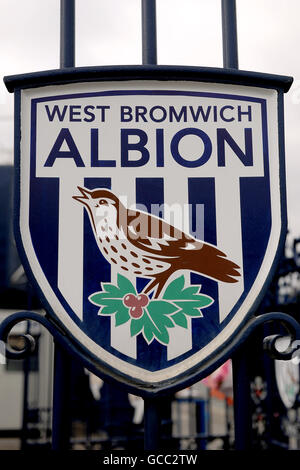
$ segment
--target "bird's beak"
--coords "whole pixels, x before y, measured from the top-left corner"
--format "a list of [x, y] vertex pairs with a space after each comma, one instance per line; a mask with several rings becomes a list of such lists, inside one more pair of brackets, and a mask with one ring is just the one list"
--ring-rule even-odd
[[73, 199], [80, 202], [84, 204], [87, 204], [88, 201], [91, 197], [91, 192], [86, 189], [87, 188], [83, 188], [79, 186], [78, 187], [78, 188], [82, 195], [81, 196], [77, 195], [73, 196]]

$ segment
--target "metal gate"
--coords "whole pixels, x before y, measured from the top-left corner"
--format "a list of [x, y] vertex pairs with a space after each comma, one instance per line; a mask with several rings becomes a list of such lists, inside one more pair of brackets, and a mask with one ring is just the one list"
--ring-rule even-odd
[[[253, 421], [253, 410], [251, 394], [255, 385], [251, 384], [253, 377], [253, 342], [254, 334], [273, 358], [282, 359], [290, 359], [293, 355], [300, 339], [300, 325], [292, 316], [285, 313], [262, 313], [258, 311], [242, 329], [237, 346], [233, 348], [232, 358], [233, 370], [235, 449], [239, 450], [252, 448], [255, 439]], [[70, 445], [71, 420], [70, 397], [70, 387], [72, 364], [72, 344], [60, 331], [47, 315], [42, 316], [30, 311], [15, 313], [1, 323], [0, 338], [6, 341], [12, 327], [25, 319], [37, 321], [53, 335], [55, 346], [54, 363], [53, 410], [52, 425], [52, 450], [68, 449]], [[193, 437], [199, 449], [205, 448], [206, 443], [213, 437], [205, 425], [205, 417], [208, 402], [190, 397], [176, 398], [166, 395], [148, 393], [143, 395], [144, 403], [144, 450], [159, 450], [166, 437], [162, 433], [161, 399], [173, 400], [173, 415], [180, 415], [184, 407], [194, 407], [194, 413], [201, 415], [200, 424]], [[222, 0], [223, 56], [223, 69], [238, 69], [238, 56], [235, 0]], [[64, 71], [75, 66], [75, 0], [61, 0], [61, 43], [60, 66]], [[142, 0], [142, 39], [143, 65], [157, 65], [156, 40], [156, 0]], [[16, 352], [7, 347], [6, 354], [8, 358], [23, 358], [34, 349], [34, 340], [28, 332], [24, 337], [26, 345], [23, 350]], [[230, 428], [227, 414], [230, 406], [225, 399], [227, 431], [219, 437], [224, 440], [224, 448], [229, 448]], [[278, 351], [276, 343], [281, 336], [290, 336], [289, 345], [282, 353]], [[177, 425], [177, 439], [188, 439]], [[83, 354], [82, 355], [82, 365], [87, 365]]]

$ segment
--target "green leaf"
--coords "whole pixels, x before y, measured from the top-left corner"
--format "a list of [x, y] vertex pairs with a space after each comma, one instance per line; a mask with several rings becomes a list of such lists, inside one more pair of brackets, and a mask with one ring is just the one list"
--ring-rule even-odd
[[130, 326], [130, 328], [131, 336], [135, 336], [140, 333], [144, 326], [144, 316], [147, 314], [144, 314], [141, 318], [137, 319], [132, 319]]
[[130, 320], [130, 315], [127, 308], [123, 305], [122, 304], [116, 313], [115, 318], [115, 326], [119, 326], [125, 323], [129, 320]]
[[184, 288], [185, 279], [183, 275], [170, 283], [165, 292], [163, 298], [169, 300], [196, 300], [199, 295], [198, 293], [201, 288], [201, 285], [195, 285]]
[[147, 326], [151, 327], [151, 329], [155, 337], [161, 342], [165, 344], [169, 344], [169, 335], [167, 329], [174, 327], [174, 323], [167, 315], [163, 314], [157, 309], [151, 309], [151, 304], [149, 304], [146, 310], [148, 315]]
[[162, 315], [154, 309], [151, 316], [147, 309], [145, 309], [145, 312], [141, 318], [137, 319], [132, 319], [130, 327], [131, 336], [135, 336], [141, 332], [149, 345], [155, 338], [164, 345], [169, 344], [169, 336], [167, 328], [169, 327], [173, 327], [174, 323], [170, 320], [168, 316]]
[[[155, 333], [156, 338], [162, 343], [166, 345], [168, 345], [169, 341], [169, 335], [168, 331], [166, 327], [164, 327], [158, 330], [155, 330], [154, 335]], [[173, 324], [172, 326], [174, 326]]]
[[184, 275], [182, 275], [170, 283], [166, 289], [163, 298], [166, 299], [170, 300], [179, 298], [178, 296], [184, 287], [185, 280]]
[[115, 301], [122, 302], [122, 300], [121, 299], [117, 297], [113, 298], [112, 297], [111, 295], [105, 292], [97, 292], [99, 293], [92, 294], [89, 298], [89, 300], [93, 303], [97, 305], [103, 305], [110, 301]]
[[176, 302], [176, 305], [181, 308], [181, 312], [189, 316], [202, 317], [203, 315], [201, 311], [199, 309], [200, 307], [198, 302], [196, 301], [183, 301], [181, 302]]
[[180, 298], [188, 299], [192, 299], [198, 294], [201, 287], [200, 285], [192, 285], [194, 286], [190, 286], [182, 290], [181, 295], [180, 293]]
[[207, 307], [213, 303], [214, 301], [211, 297], [204, 294], [200, 294], [196, 296], [194, 296], [194, 297], [197, 302], [198, 306], [198, 308], [203, 308]]
[[97, 305], [102, 305], [104, 299], [122, 299], [126, 294], [131, 293], [138, 295], [134, 287], [130, 281], [125, 277], [120, 274], [118, 274], [117, 282], [119, 286], [116, 286], [110, 283], [102, 283], [102, 291], [93, 294], [88, 298], [91, 302]]
[[102, 306], [99, 311], [98, 314], [101, 315], [111, 315], [115, 313], [115, 311], [112, 311], [110, 307], [106, 306]]
[[97, 305], [109, 307], [111, 311], [111, 313], [115, 313], [118, 310], [123, 307], [123, 303], [122, 300], [118, 299], [111, 299], [106, 298], [98, 300]]
[[152, 332], [153, 337], [154, 337], [160, 342], [166, 345], [169, 343], [169, 336], [168, 331], [166, 327], [161, 327], [161, 329], [156, 328], [150, 320], [149, 319], [149, 323], [147, 323], [147, 329]]
[[162, 300], [153, 300], [151, 301], [150, 301], [147, 307], [148, 310], [151, 316], [156, 314], [159, 315], [169, 315], [173, 313], [178, 310], [178, 307], [172, 303]]
[[96, 293], [95, 293], [89, 296], [89, 301], [97, 305], [101, 305], [102, 304], [98, 302], [101, 302], [103, 298], [103, 294], [98, 292]]
[[137, 293], [135, 288], [131, 282], [124, 276], [123, 276], [120, 274], [118, 274], [117, 280], [119, 288], [122, 294], [121, 297], [123, 298], [125, 294], [131, 293], [136, 295]]
[[147, 316], [146, 314], [146, 316], [144, 319], [144, 325], [143, 334], [149, 345], [154, 338], [154, 326]]
[[[184, 276], [180, 276], [180, 277], [171, 282], [165, 291], [163, 298], [167, 300], [201, 300], [202, 298], [206, 298], [212, 300], [211, 298], [203, 294], [199, 294], [200, 288], [201, 290], [201, 285], [194, 285], [184, 288], [184, 283], [185, 281]], [[201, 306], [205, 306], [212, 302], [207, 302], [209, 303]]]
[[185, 288], [185, 278], [183, 275], [172, 281], [167, 288], [162, 299], [150, 301], [141, 318], [137, 319], [131, 318], [128, 308], [123, 303], [123, 298], [128, 294], [132, 294], [137, 295], [137, 291], [131, 281], [121, 274], [118, 274], [117, 281], [117, 285], [110, 283], [102, 283], [102, 291], [92, 294], [89, 298], [90, 302], [100, 307], [98, 315], [111, 315], [115, 314], [115, 325], [119, 326], [131, 320], [130, 325], [130, 332], [132, 337], [142, 333], [145, 339], [150, 344], [155, 339], [166, 345], [169, 343], [169, 337], [168, 328], [172, 328], [176, 325], [184, 328], [188, 327], [187, 316], [194, 317], [202, 317], [201, 308], [205, 308], [213, 303], [213, 299], [206, 295], [199, 293], [201, 286], [197, 285], [189, 286]]
[[172, 317], [172, 321], [173, 320], [175, 324], [181, 327], [186, 328], [188, 327], [188, 323], [187, 320], [186, 315], [185, 315], [181, 312], [183, 311], [175, 313]]
[[[207, 307], [215, 301], [211, 297], [199, 293], [201, 286], [199, 285], [195, 285], [184, 288], [185, 281], [184, 276], [180, 276], [180, 277], [171, 282], [167, 288], [164, 294], [163, 298], [165, 299], [172, 300], [173, 304], [179, 307], [180, 311], [178, 313], [194, 317], [202, 317], [203, 315], [200, 309]], [[177, 321], [183, 324], [183, 319], [180, 315], [176, 317]], [[172, 318], [174, 322], [174, 314]]]
[[111, 315], [115, 314], [115, 325], [118, 326], [123, 324], [130, 320], [129, 310], [124, 306], [122, 299], [114, 299], [102, 298], [101, 294], [98, 293], [92, 296], [95, 304], [102, 306], [101, 307], [98, 313], [100, 315]]
[[[166, 315], [160, 313], [159, 311], [155, 310], [149, 309], [150, 303], [147, 308], [148, 313], [155, 326], [160, 330], [166, 327], [174, 327], [174, 325], [171, 319]], [[178, 308], [175, 309], [178, 310]]]
[[105, 283], [102, 283], [103, 294], [107, 297], [118, 298], [119, 298], [123, 295], [120, 293], [120, 289], [116, 286], [112, 284]]

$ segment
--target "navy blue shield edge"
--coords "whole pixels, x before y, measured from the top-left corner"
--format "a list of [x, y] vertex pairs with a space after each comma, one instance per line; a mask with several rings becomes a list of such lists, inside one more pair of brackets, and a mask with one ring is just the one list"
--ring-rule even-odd
[[[138, 393], [178, 388], [202, 378], [224, 361], [236, 345], [239, 331], [259, 304], [268, 286], [285, 239], [286, 215], [283, 130], [283, 92], [288, 90], [292, 80], [282, 77], [203, 69], [160, 67], [154, 69], [126, 68], [129, 80], [125, 81], [124, 68], [113, 68], [97, 75], [86, 68], [67, 76], [43, 73], [6, 78], [6, 83], [16, 97], [16, 242], [28, 275], [40, 293], [47, 311], [60, 325], [74, 344], [74, 352], [81, 350], [101, 376], [113, 376]], [[238, 282], [229, 282], [218, 273], [196, 268], [183, 256], [181, 260], [184, 270], [172, 269], [172, 256], [162, 248], [172, 242], [164, 237], [164, 243], [151, 243], [144, 251], [134, 242], [139, 268], [131, 269], [135, 260], [125, 256], [125, 251], [134, 252], [122, 227], [133, 227], [130, 216], [113, 236], [119, 239], [119, 259], [104, 251], [118, 248], [102, 243], [101, 223], [95, 225], [90, 208], [79, 199], [92, 199], [98, 215], [104, 199], [106, 207], [113, 206], [115, 196], [127, 213], [138, 210], [142, 221], [151, 213], [152, 220], [162, 220], [186, 235], [184, 256], [202, 240], [204, 246], [221, 253], [218, 257], [232, 262], [230, 278]], [[156, 298], [155, 289], [147, 293], [147, 286], [157, 277], [167, 262], [170, 276], [154, 288], [162, 290]], [[182, 208], [180, 223], [168, 218], [167, 209], [178, 203]], [[149, 276], [145, 275], [147, 263], [153, 259]], [[102, 201], [93, 196], [101, 193]], [[113, 229], [108, 223], [105, 230]]]

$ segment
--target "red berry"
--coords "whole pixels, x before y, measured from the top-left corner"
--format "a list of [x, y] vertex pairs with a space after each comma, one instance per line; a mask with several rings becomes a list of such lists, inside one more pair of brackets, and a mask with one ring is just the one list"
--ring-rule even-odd
[[146, 307], [148, 305], [149, 301], [149, 299], [147, 295], [143, 294], [139, 294], [137, 297], [138, 305], [142, 307]]
[[130, 308], [130, 312], [131, 317], [137, 319], [141, 317], [143, 313], [143, 308], [140, 306], [134, 306]]
[[134, 307], [132, 306], [136, 305], [136, 298], [134, 294], [127, 294], [123, 299], [123, 304], [127, 307]]

